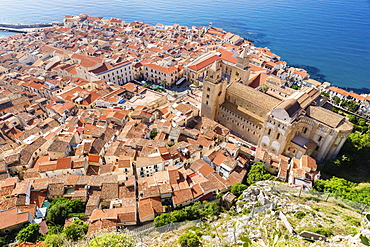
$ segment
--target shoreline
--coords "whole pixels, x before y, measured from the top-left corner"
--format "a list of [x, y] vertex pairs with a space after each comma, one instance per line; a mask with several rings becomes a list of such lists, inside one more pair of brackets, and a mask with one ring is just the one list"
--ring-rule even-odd
[[[14, 36], [18, 33], [26, 33], [34, 31], [28, 29], [36, 29], [40, 28], [51, 27], [55, 25], [59, 26], [63, 26], [65, 22], [51, 22], [49, 23], [22, 24], [0, 23], [0, 32], [9, 33], [15, 33]], [[310, 75], [310, 79], [316, 80], [322, 83], [327, 82], [325, 79], [326, 75], [318, 73], [313, 72], [312, 69], [317, 70], [317, 72], [320, 72], [320, 69], [309, 65], [299, 64], [291, 64], [287, 62], [287, 65], [301, 68], [305, 69]], [[328, 82], [333, 86], [340, 88], [347, 91], [352, 92], [359, 94], [366, 94], [370, 95], [370, 88], [362, 87], [361, 88], [345, 87], [334, 84], [336, 83]], [[255, 41], [245, 37], [240, 36], [252, 43], [255, 43]], [[14, 35], [10, 35], [6, 37], [0, 37], [0, 39], [6, 39]]]

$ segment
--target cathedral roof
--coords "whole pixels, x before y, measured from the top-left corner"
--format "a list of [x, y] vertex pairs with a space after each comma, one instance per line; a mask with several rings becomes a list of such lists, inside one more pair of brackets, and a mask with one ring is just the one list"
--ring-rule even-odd
[[331, 127], [335, 128], [339, 126], [345, 118], [342, 116], [333, 112], [322, 107], [316, 106], [309, 106], [306, 111], [308, 116], [314, 119]]
[[294, 116], [297, 111], [302, 108], [301, 107], [300, 104], [294, 99], [292, 97], [281, 102], [276, 108], [280, 108], [285, 110], [288, 114], [290, 118], [291, 117]]
[[243, 99], [259, 106], [267, 110], [270, 110], [280, 103], [280, 100], [273, 97], [269, 95], [256, 90], [248, 86], [242, 84], [238, 82], [233, 82], [227, 89], [227, 93], [230, 93]]

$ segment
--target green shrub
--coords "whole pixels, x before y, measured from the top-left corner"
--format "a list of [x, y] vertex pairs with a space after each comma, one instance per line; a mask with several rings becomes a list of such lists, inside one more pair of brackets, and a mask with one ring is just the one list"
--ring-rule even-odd
[[31, 223], [31, 224], [24, 228], [19, 231], [16, 237], [18, 241], [30, 242], [35, 243], [39, 236], [40, 236], [39, 229], [40, 228], [39, 224], [35, 223]]
[[69, 239], [75, 241], [84, 238], [85, 234], [86, 234], [88, 229], [88, 225], [86, 224], [81, 220], [76, 220], [74, 221], [66, 227], [63, 233], [66, 235], [67, 239]]
[[311, 196], [304, 199], [307, 201], [313, 201], [318, 202], [323, 201], [317, 197]]
[[300, 230], [303, 231], [307, 231], [322, 235], [328, 237], [332, 236], [334, 235], [331, 229], [326, 227], [320, 226], [313, 228], [307, 228]]
[[65, 246], [65, 244], [66, 240], [64, 235], [62, 234], [49, 234], [49, 231], [45, 238], [44, 245], [47, 247], [54, 247]]
[[194, 247], [199, 245], [200, 243], [199, 237], [194, 233], [193, 232], [189, 232], [180, 236], [179, 240], [178, 238], [178, 243], [183, 246]]
[[247, 215], [250, 214], [251, 210], [252, 209], [244, 208], [243, 207], [242, 213], [243, 215]]
[[243, 193], [243, 191], [247, 189], [248, 187], [247, 185], [239, 183], [237, 183], [232, 186], [231, 185], [230, 192], [233, 194], [238, 197], [239, 196]]
[[248, 172], [247, 179], [247, 184], [251, 185], [259, 181], [267, 180], [271, 180], [275, 178], [274, 177], [266, 171], [266, 170], [263, 164], [259, 162], [255, 162], [251, 167], [250, 171]]
[[305, 213], [301, 211], [297, 211], [294, 215], [297, 219], [301, 219], [300, 220], [304, 218], [306, 214]]
[[135, 247], [131, 238], [125, 234], [121, 234], [115, 233], [111, 233], [103, 234], [91, 240], [90, 239], [89, 246], [92, 247]]
[[0, 247], [5, 247], [7, 245], [5, 239], [6, 238], [0, 237]]
[[219, 193], [216, 195], [216, 199], [218, 199], [223, 198], [221, 197], [225, 194], [223, 193]]

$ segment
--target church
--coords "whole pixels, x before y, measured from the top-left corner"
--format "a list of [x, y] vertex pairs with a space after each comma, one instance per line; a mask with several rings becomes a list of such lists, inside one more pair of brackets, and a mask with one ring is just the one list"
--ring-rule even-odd
[[274, 80], [265, 80], [263, 85], [256, 83], [250, 79], [251, 75], [249, 59], [245, 48], [238, 56], [235, 64], [231, 64], [220, 59], [215, 61], [208, 70], [203, 83], [203, 88], [201, 112], [202, 116], [215, 120], [228, 128], [233, 132], [247, 141], [265, 150], [274, 155], [282, 154], [289, 157], [300, 158], [304, 155], [308, 155], [320, 161], [336, 157], [353, 128], [352, 124], [343, 116], [322, 107], [326, 101], [315, 88], [307, 87], [297, 90], [287, 88], [282, 85], [274, 84]]

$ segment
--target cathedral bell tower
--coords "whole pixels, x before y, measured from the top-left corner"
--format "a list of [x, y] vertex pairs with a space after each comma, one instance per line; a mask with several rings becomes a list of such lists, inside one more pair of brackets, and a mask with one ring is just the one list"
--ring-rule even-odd
[[218, 61], [215, 61], [210, 68], [204, 81], [203, 86], [202, 100], [201, 113], [202, 116], [207, 117], [214, 120], [216, 117], [218, 106], [223, 103], [225, 98], [226, 84], [226, 80], [222, 78], [222, 71], [219, 65]]
[[248, 85], [248, 81], [250, 76], [250, 74], [249, 57], [247, 53], [247, 48], [244, 48], [242, 52], [239, 54], [237, 58], [236, 65], [233, 72], [232, 71], [232, 76], [231, 81], [236, 81], [234, 80], [240, 79], [241, 83], [245, 85]]

